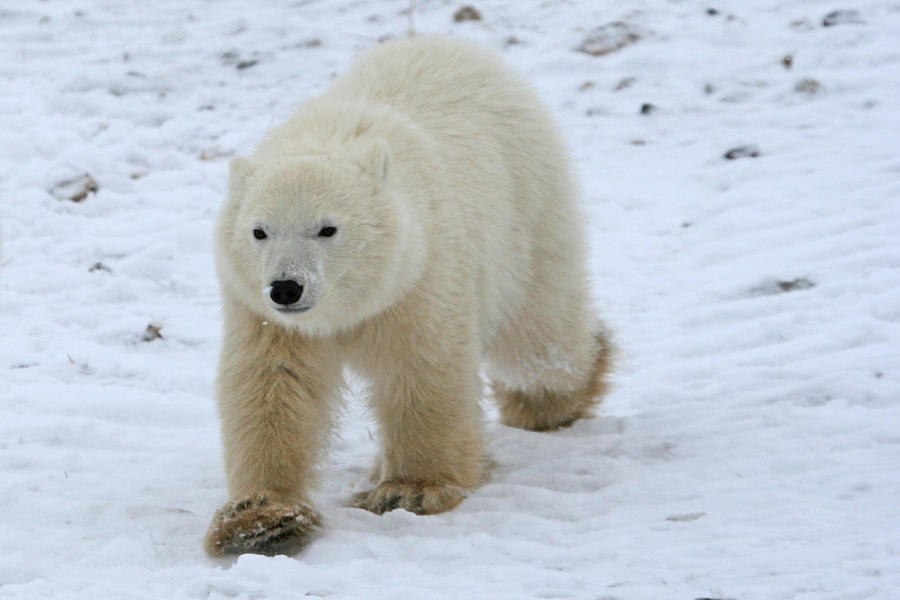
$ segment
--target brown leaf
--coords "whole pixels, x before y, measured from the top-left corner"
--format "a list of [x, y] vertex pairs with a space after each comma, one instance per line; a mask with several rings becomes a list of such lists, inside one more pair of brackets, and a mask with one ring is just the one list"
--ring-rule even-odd
[[161, 334], [161, 330], [162, 326], [151, 323], [152, 324], [148, 324], [142, 337], [142, 341], [148, 342], [152, 341], [156, 339], [164, 339]]

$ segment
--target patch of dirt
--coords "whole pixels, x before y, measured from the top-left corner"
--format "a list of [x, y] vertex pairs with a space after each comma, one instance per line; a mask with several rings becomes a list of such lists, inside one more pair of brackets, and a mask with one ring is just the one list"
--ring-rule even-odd
[[80, 202], [86, 199], [90, 194], [94, 194], [99, 190], [99, 186], [96, 180], [90, 175], [86, 173], [75, 177], [60, 181], [52, 186], [49, 192], [52, 196], [60, 200], [68, 200], [74, 202]]
[[644, 35], [633, 26], [621, 21], [616, 21], [595, 28], [590, 31], [576, 50], [592, 56], [601, 56], [619, 50], [640, 40]]
[[702, 512], [695, 513], [691, 513], [677, 514], [669, 515], [666, 519], [667, 521], [676, 522], [687, 522], [696, 520], [706, 515], [706, 513]]
[[865, 22], [862, 18], [859, 10], [847, 9], [845, 10], [837, 10], [830, 12], [823, 17], [821, 26], [828, 27], [847, 24], [864, 24]]
[[632, 86], [637, 80], [633, 77], [625, 77], [618, 82], [613, 91], [620, 91], [628, 88]]
[[792, 280], [780, 280], [768, 281], [750, 290], [750, 294], [755, 296], [773, 295], [814, 288], [816, 284], [807, 278], [803, 277], [799, 277]]
[[145, 342], [150, 342], [157, 339], [164, 339], [161, 333], [162, 326], [152, 323], [147, 325], [144, 333], [141, 338]]
[[813, 95], [820, 91], [821, 85], [818, 80], [811, 78], [804, 78], [796, 82], [794, 88], [796, 92]]

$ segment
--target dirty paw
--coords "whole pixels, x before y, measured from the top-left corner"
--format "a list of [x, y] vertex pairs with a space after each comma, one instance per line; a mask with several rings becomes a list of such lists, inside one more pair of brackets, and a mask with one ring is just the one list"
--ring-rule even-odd
[[381, 514], [398, 508], [421, 515], [439, 513], [452, 509], [460, 503], [466, 495], [459, 486], [435, 484], [401, 483], [383, 483], [373, 490], [356, 494], [353, 499], [352, 506], [364, 509], [377, 514]]
[[260, 493], [253, 496], [228, 503], [216, 511], [206, 536], [205, 547], [208, 553], [213, 556], [249, 553], [266, 555], [291, 554], [300, 550], [320, 531], [322, 517], [311, 505], [301, 502], [280, 502], [272, 499], [266, 494]]

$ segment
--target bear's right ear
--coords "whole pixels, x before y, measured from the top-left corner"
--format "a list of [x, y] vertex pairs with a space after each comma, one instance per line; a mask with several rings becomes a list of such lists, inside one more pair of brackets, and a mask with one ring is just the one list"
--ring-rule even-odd
[[255, 171], [255, 167], [252, 162], [245, 158], [236, 155], [229, 163], [229, 196], [232, 201], [238, 201], [244, 197], [246, 190], [246, 185], [249, 178]]

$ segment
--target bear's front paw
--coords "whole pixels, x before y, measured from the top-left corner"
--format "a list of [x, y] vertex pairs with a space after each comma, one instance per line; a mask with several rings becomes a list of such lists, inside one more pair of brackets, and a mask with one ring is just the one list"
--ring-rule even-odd
[[460, 503], [465, 496], [463, 489], [457, 486], [440, 484], [406, 483], [387, 482], [381, 484], [373, 490], [356, 494], [353, 499], [352, 506], [362, 508], [376, 514], [381, 514], [398, 508], [422, 515], [439, 513], [452, 509]]
[[322, 516], [308, 503], [284, 503], [273, 500], [263, 492], [241, 500], [229, 502], [216, 512], [206, 535], [205, 547], [210, 556], [250, 553], [270, 556], [278, 554], [293, 554], [303, 548], [321, 530]]

